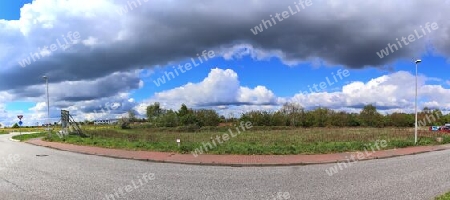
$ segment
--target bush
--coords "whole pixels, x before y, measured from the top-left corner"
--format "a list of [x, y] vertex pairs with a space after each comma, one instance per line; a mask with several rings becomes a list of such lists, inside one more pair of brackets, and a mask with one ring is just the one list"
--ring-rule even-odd
[[180, 126], [176, 128], [177, 132], [196, 132], [200, 130], [200, 126], [196, 124], [189, 124], [191, 125], [181, 126]]
[[123, 119], [119, 120], [119, 123], [122, 129], [131, 129], [130, 125], [130, 121], [127, 119]]

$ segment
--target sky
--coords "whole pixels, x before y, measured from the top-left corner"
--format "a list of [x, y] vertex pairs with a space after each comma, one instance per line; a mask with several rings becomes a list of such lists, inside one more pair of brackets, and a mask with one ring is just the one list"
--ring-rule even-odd
[[263, 0], [244, 1], [232, 0], [189, 1], [143, 0], [0, 0], [0, 123], [9, 127], [18, 121], [17, 115], [23, 115], [23, 126], [41, 124], [47, 121], [47, 108], [46, 83], [42, 76], [48, 76], [50, 122], [59, 121], [61, 110], [68, 110], [77, 121], [116, 118], [133, 109], [144, 118], [146, 106], [159, 101], [164, 109], [178, 109], [182, 103], [194, 109], [207, 108], [227, 117], [236, 116], [251, 110], [277, 111], [285, 102], [297, 103], [307, 109], [321, 107], [358, 113], [364, 105], [374, 104], [381, 113], [403, 112], [414, 113], [416, 60], [422, 60], [418, 65], [418, 108], [429, 107], [450, 111], [450, 13], [450, 1], [350, 0], [346, 1], [330, 0], [275, 1]]

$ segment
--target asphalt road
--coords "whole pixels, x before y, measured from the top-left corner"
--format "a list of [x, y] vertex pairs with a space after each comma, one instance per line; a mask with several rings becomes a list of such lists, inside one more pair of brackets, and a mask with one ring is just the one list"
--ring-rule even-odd
[[[284, 167], [218, 167], [157, 163], [117, 159], [66, 152], [35, 146], [29, 144], [10, 141], [11, 135], [0, 135], [0, 199], [53, 199], [57, 200], [66, 199], [94, 199], [98, 200], [109, 199], [184, 199], [206, 199], [210, 200], [249, 199], [267, 200], [280, 199], [350, 199], [431, 199], [435, 196], [450, 189], [450, 151], [442, 151], [387, 159], [358, 162], [329, 177], [325, 170], [334, 164]], [[275, 196], [280, 192], [280, 198]]]

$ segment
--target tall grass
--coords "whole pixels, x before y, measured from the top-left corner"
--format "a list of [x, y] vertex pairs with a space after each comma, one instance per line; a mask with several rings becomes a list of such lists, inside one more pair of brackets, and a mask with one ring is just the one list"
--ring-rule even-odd
[[[394, 148], [410, 146], [414, 145], [414, 129], [408, 128], [304, 128], [282, 127], [254, 127], [249, 130], [245, 131], [229, 140], [218, 145], [206, 153], [215, 154], [309, 154], [339, 152], [364, 150], [367, 145], [379, 140], [386, 140], [389, 148]], [[140, 126], [125, 130], [110, 126], [98, 126], [96, 127], [88, 126], [82, 128], [91, 138], [83, 138], [72, 136], [62, 139], [56, 137], [50, 139], [52, 140], [84, 145], [98, 146], [112, 148], [120, 148], [138, 150], [173, 151], [173, 152], [188, 153], [193, 151], [216, 137], [228, 133], [228, 127], [204, 127], [195, 131], [190, 132], [183, 127], [173, 128], [151, 128], [144, 126]], [[450, 143], [450, 138], [444, 134], [421, 129], [418, 133], [420, 145], [429, 145], [436, 144], [435, 137], [443, 137], [445, 143]], [[181, 139], [181, 146], [177, 147], [176, 139]]]

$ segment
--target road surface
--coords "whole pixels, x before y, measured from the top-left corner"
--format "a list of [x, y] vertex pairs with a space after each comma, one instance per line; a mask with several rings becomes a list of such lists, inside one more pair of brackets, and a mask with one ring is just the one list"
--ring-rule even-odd
[[[435, 196], [450, 189], [450, 151], [443, 151], [386, 159], [357, 162], [345, 168], [330, 176], [325, 171], [335, 164], [282, 167], [234, 167], [200, 166], [148, 162], [118, 159], [60, 151], [9, 140], [12, 135], [0, 135], [0, 199], [56, 199], [90, 199], [94, 200], [121, 199], [206, 199], [210, 200], [249, 199], [267, 200], [280, 199], [342, 199], [431, 199]], [[281, 194], [276, 198], [277, 193]]]

